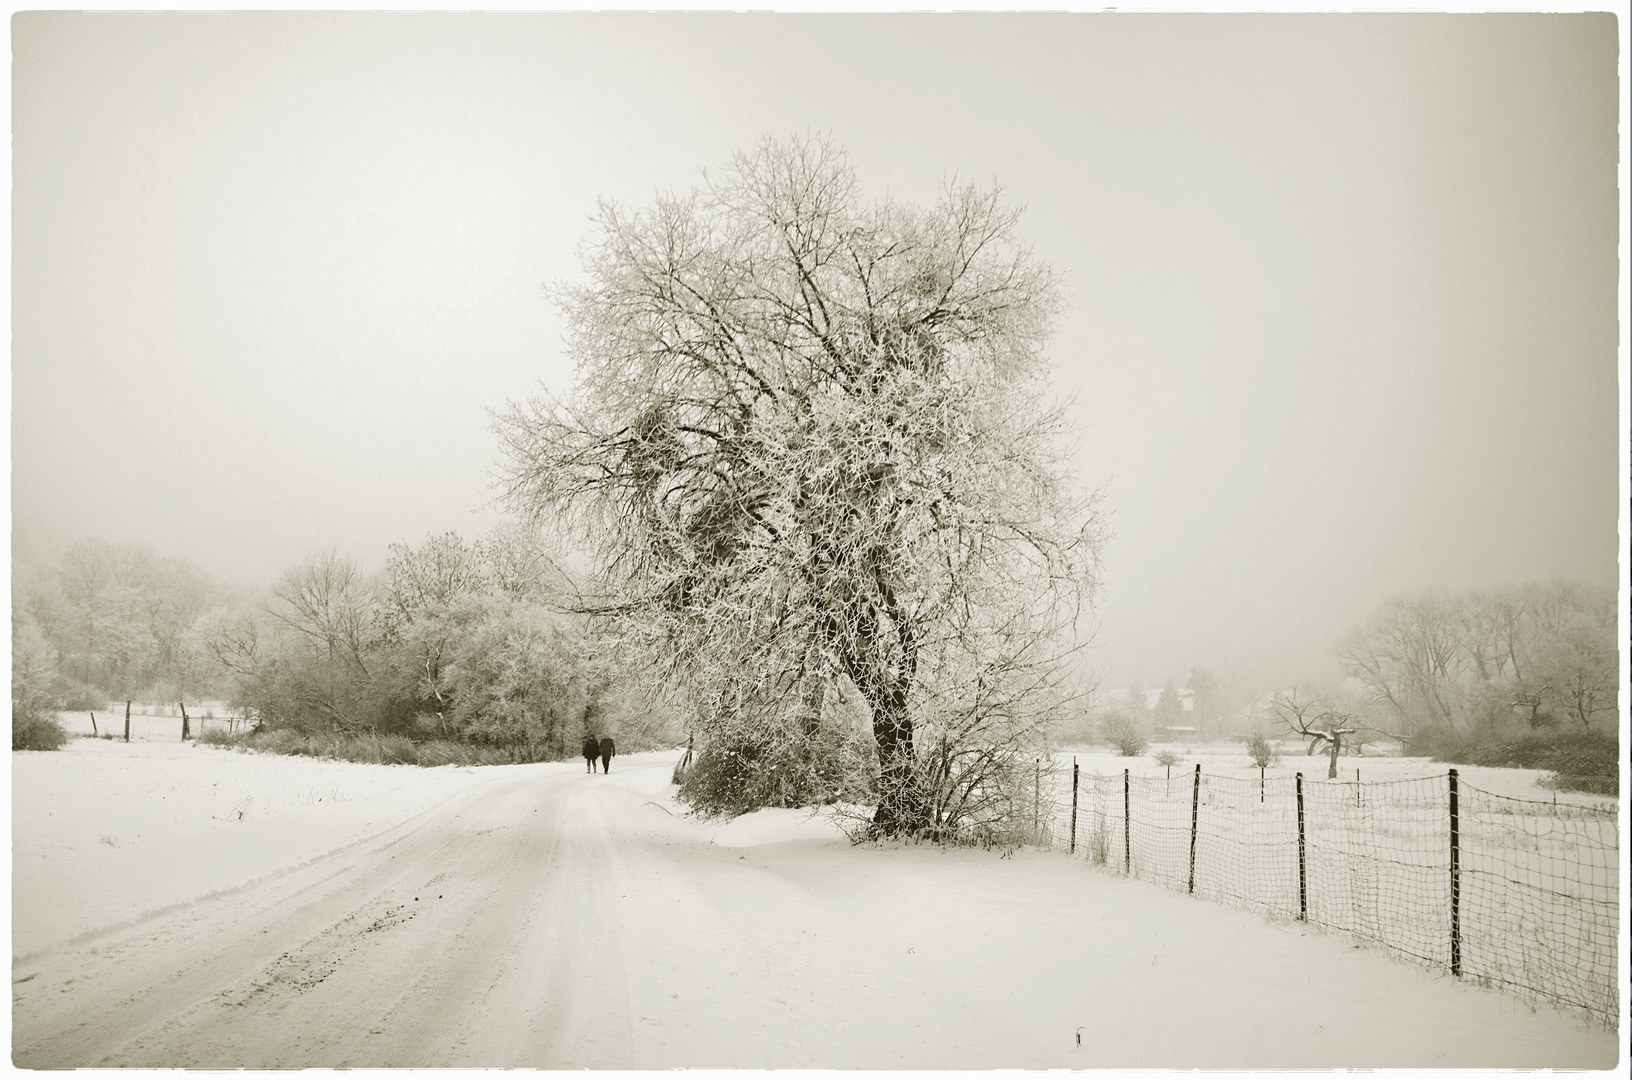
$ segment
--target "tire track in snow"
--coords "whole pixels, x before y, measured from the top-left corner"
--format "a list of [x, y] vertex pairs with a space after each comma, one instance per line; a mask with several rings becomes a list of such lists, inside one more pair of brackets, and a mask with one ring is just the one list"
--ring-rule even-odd
[[[481, 855], [483, 845], [472, 845], [472, 822], [512, 816], [515, 794], [530, 788], [547, 789], [566, 777], [510, 779], [465, 793], [372, 850], [351, 853], [338, 867], [329, 860], [241, 892], [164, 916], [103, 941], [36, 958], [28, 987], [14, 990], [13, 1062], [25, 1067], [143, 1064], [270, 1067], [351, 1047], [357, 1036], [343, 1027], [337, 1038], [321, 1035], [321, 1027], [290, 1033], [288, 993], [263, 993], [256, 1003], [228, 1008], [214, 999], [246, 994], [256, 981], [287, 989], [297, 965], [332, 965], [333, 970], [307, 988], [306, 998], [328, 999], [321, 987], [365, 983], [363, 1001], [348, 1002], [339, 1018], [380, 997], [382, 989], [343, 974], [406, 948], [422, 971], [435, 971], [449, 939], [397, 926], [382, 936], [396, 939], [389, 949], [367, 949], [367, 962], [350, 957], [349, 936], [334, 931], [364, 912], [433, 879], [437, 874]], [[467, 907], [485, 907], [486, 884], [474, 870]], [[393, 1004], [404, 996], [401, 982], [383, 991]]]

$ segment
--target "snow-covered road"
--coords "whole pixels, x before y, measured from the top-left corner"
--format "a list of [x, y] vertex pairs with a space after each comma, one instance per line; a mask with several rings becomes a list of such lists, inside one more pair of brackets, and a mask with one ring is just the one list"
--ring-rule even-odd
[[[616, 758], [610, 776], [585, 776], [578, 764], [492, 768], [386, 831], [245, 885], [14, 960], [13, 1060], [18, 1066], [362, 1067], [385, 1066], [971, 1068], [1451, 1066], [1612, 1068], [1618, 1039], [1560, 1014], [1406, 966], [1337, 937], [1305, 931], [1107, 875], [1053, 853], [851, 847], [825, 822], [767, 810], [722, 826], [677, 815], [668, 784], [672, 754]], [[218, 754], [225, 773], [249, 756]]]

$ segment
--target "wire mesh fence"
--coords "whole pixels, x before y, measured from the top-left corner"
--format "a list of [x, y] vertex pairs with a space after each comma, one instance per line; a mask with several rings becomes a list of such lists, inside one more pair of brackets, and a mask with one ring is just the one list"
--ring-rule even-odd
[[1602, 1023], [1618, 1017], [1617, 938], [1620, 919], [1617, 807], [1521, 800], [1470, 788], [1453, 769], [1441, 776], [1367, 783], [1280, 777], [1248, 779], [1204, 774], [1199, 768], [1169, 777], [1084, 774], [1073, 784], [1073, 769], [1038, 765], [1037, 842], [1073, 852], [1104, 868], [1228, 905], [1347, 933], [1426, 966], [1582, 1010]]
[[1619, 777], [1584, 776], [1556, 773], [1549, 773], [1537, 785], [1555, 791], [1579, 792], [1596, 795], [1609, 796], [1619, 796]]

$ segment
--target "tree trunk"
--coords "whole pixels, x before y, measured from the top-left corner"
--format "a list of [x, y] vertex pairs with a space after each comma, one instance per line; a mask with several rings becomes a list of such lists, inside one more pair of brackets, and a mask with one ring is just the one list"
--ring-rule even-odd
[[1332, 737], [1329, 752], [1329, 766], [1328, 779], [1337, 779], [1337, 761], [1341, 748], [1341, 739], [1335, 736]]
[[873, 730], [880, 764], [879, 801], [870, 832], [876, 836], [914, 835], [920, 833], [931, 824], [927, 797], [919, 784], [914, 764], [913, 725], [908, 714], [906, 688], [898, 686], [870, 703], [873, 707]]

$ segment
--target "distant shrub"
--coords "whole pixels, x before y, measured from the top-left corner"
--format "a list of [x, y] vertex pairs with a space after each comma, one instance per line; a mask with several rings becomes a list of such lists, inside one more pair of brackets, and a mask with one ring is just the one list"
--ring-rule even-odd
[[237, 734], [214, 729], [201, 734], [198, 741], [206, 744], [278, 754], [350, 761], [363, 764], [412, 765], [421, 767], [494, 765], [551, 760], [540, 743], [530, 746], [490, 746], [444, 740], [415, 741], [405, 736], [368, 734], [351, 735], [307, 733], [285, 728]]
[[1618, 740], [1613, 737], [1595, 734], [1589, 737], [1576, 736], [1554, 741], [1553, 745], [1539, 755], [1536, 767], [1568, 776], [1619, 777], [1619, 755]]
[[1180, 755], [1172, 749], [1164, 748], [1153, 755], [1153, 760], [1159, 765], [1169, 768], [1180, 763], [1182, 759]]
[[1261, 730], [1255, 730], [1247, 737], [1246, 748], [1249, 758], [1255, 766], [1264, 769], [1277, 762], [1279, 758], [1279, 753], [1275, 746]]
[[409, 738], [402, 736], [385, 736], [375, 740], [376, 761], [381, 764], [419, 764], [416, 745]]
[[1088, 746], [1096, 741], [1097, 727], [1093, 718], [1085, 714], [1072, 714], [1059, 721], [1052, 734], [1057, 745], [1070, 746]]
[[459, 763], [461, 758], [459, 744], [444, 740], [419, 743], [415, 748], [414, 764], [426, 767], [435, 767]]
[[264, 752], [288, 755], [295, 755], [303, 752], [306, 740], [300, 733], [287, 729], [275, 729], [260, 732], [247, 737], [245, 743], [251, 749]]
[[1513, 734], [1488, 731], [1467, 738], [1436, 731], [1421, 732], [1409, 743], [1409, 752], [1443, 762], [1481, 766], [1540, 769], [1570, 776], [1619, 776], [1619, 743], [1615, 734], [1565, 729], [1544, 729]]
[[1132, 757], [1142, 755], [1149, 745], [1149, 736], [1143, 727], [1125, 713], [1114, 709], [1102, 714], [1099, 723], [1099, 738], [1115, 748], [1120, 756]]
[[12, 718], [12, 736], [13, 750], [48, 751], [60, 750], [68, 741], [68, 733], [55, 718], [39, 712], [26, 711], [20, 713], [15, 711]]
[[104, 692], [96, 688], [65, 677], [60, 677], [57, 682], [56, 691], [61, 708], [66, 711], [77, 712], [88, 712], [105, 710], [109, 700]]

